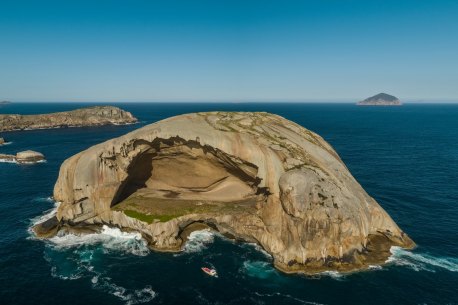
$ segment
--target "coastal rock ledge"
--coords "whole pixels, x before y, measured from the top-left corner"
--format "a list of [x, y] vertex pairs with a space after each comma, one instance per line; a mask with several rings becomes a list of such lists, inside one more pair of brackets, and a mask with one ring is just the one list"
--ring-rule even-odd
[[180, 251], [190, 231], [206, 227], [211, 228], [230, 238], [259, 245], [272, 256], [274, 265], [282, 271], [313, 273], [327, 270], [350, 271], [385, 262], [391, 246], [411, 248], [416, 245], [394, 222], [386, 212], [363, 189], [353, 177], [332, 147], [318, 135], [277, 115], [259, 112], [211, 112], [187, 114], [169, 118], [92, 147], [68, 159], [62, 164], [54, 192], [55, 201], [60, 201], [56, 216], [34, 228], [38, 236], [48, 237], [60, 230], [85, 231], [104, 224], [141, 232], [152, 248], [161, 251]]

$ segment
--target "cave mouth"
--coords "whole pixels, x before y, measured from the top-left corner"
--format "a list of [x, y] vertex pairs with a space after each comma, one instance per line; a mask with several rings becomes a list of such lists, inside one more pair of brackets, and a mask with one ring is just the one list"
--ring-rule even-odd
[[[223, 152], [207, 145], [203, 146], [197, 141], [187, 141], [178, 137], [167, 139], [157, 139], [153, 142], [137, 141], [134, 145], [141, 148], [142, 152], [133, 161], [128, 169], [128, 176], [119, 188], [112, 202], [112, 206], [122, 210], [133, 209], [144, 214], [166, 213], [168, 215], [176, 215], [179, 209], [188, 209], [190, 203], [195, 205], [233, 203], [244, 204], [255, 203], [258, 195], [263, 189], [258, 187], [261, 179], [257, 177], [258, 169], [255, 165]], [[169, 208], [172, 204], [176, 207], [176, 211], [161, 211]]]

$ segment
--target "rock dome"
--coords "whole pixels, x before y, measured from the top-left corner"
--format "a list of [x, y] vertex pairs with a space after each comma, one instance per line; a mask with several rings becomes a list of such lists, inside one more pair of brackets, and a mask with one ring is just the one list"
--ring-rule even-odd
[[62, 164], [54, 192], [55, 200], [62, 202], [58, 209], [56, 218], [36, 227], [35, 231], [44, 235], [51, 230], [107, 224], [127, 230], [140, 231], [152, 248], [163, 251], [180, 251], [189, 229], [204, 225], [238, 240], [256, 243], [272, 255], [274, 264], [277, 268], [286, 272], [317, 272], [325, 270], [349, 271], [385, 261], [392, 245], [409, 248], [414, 246], [413, 241], [403, 232], [373, 198], [368, 195], [350, 173], [333, 148], [317, 134], [279, 116], [260, 112], [207, 112], [182, 115], [163, 120], [116, 138], [94, 146], [68, 159]]

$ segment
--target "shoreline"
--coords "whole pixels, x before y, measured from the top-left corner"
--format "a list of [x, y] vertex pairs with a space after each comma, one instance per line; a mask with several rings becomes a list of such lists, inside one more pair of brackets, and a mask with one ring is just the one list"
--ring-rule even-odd
[[[58, 222], [55, 215], [41, 222], [31, 224], [29, 230], [34, 236], [34, 238], [41, 240], [48, 240], [55, 236], [61, 232], [65, 234], [72, 234], [80, 236], [90, 234], [101, 234], [103, 226], [107, 226], [111, 228], [116, 228], [125, 233], [139, 233], [146, 242], [149, 249], [154, 252], [175, 254], [183, 252], [191, 234], [197, 231], [208, 230], [213, 233], [217, 233], [221, 236], [228, 240], [232, 240], [247, 244], [253, 244], [253, 242], [245, 241], [234, 236], [224, 234], [204, 223], [198, 222], [193, 223], [184, 228], [183, 231], [176, 237], [181, 239], [182, 243], [177, 248], [158, 248], [151, 244], [150, 238], [144, 233], [134, 229], [121, 227], [111, 224], [92, 224], [78, 225], [62, 224]], [[278, 271], [284, 274], [291, 275], [297, 275], [314, 276], [326, 273], [336, 273], [346, 275], [361, 272], [365, 272], [373, 270], [377, 270], [390, 263], [389, 259], [393, 254], [390, 250], [398, 245], [390, 245], [386, 250], [374, 256], [370, 256], [360, 253], [358, 254], [368, 260], [354, 264], [346, 262], [329, 259], [328, 263], [332, 264], [328, 266], [319, 264], [319, 261], [314, 261], [309, 265], [296, 265], [291, 268], [286, 267], [286, 265], [277, 263], [272, 255], [261, 247], [261, 244], [255, 243], [255, 250], [263, 254], [267, 253], [272, 259], [269, 264]], [[44, 233], [37, 232], [37, 227], [47, 222], [55, 223], [54, 227]], [[399, 247], [406, 250], [411, 250], [416, 247], [407, 248]], [[54, 209], [49, 214], [55, 213]], [[256, 245], [262, 248], [258, 249]], [[373, 251], [367, 251], [368, 254]]]

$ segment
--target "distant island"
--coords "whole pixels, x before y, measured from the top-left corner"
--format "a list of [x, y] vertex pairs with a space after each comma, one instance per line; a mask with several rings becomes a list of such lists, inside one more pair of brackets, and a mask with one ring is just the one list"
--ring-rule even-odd
[[132, 114], [117, 107], [109, 106], [93, 106], [95, 107], [90, 107], [78, 109], [71, 111], [46, 114], [29, 115], [11, 114], [0, 114], [0, 131], [30, 130], [39, 129], [61, 128], [72, 127], [103, 126], [101, 125], [121, 125], [134, 123], [138, 121]]
[[12, 102], [8, 101], [4, 100], [6, 101], [0, 101], [0, 105], [4, 105], [11, 104], [11, 103]]
[[361, 105], [382, 106], [398, 106], [402, 105], [401, 101], [396, 97], [385, 93], [380, 93], [376, 95], [375, 95], [357, 103], [357, 105]]

